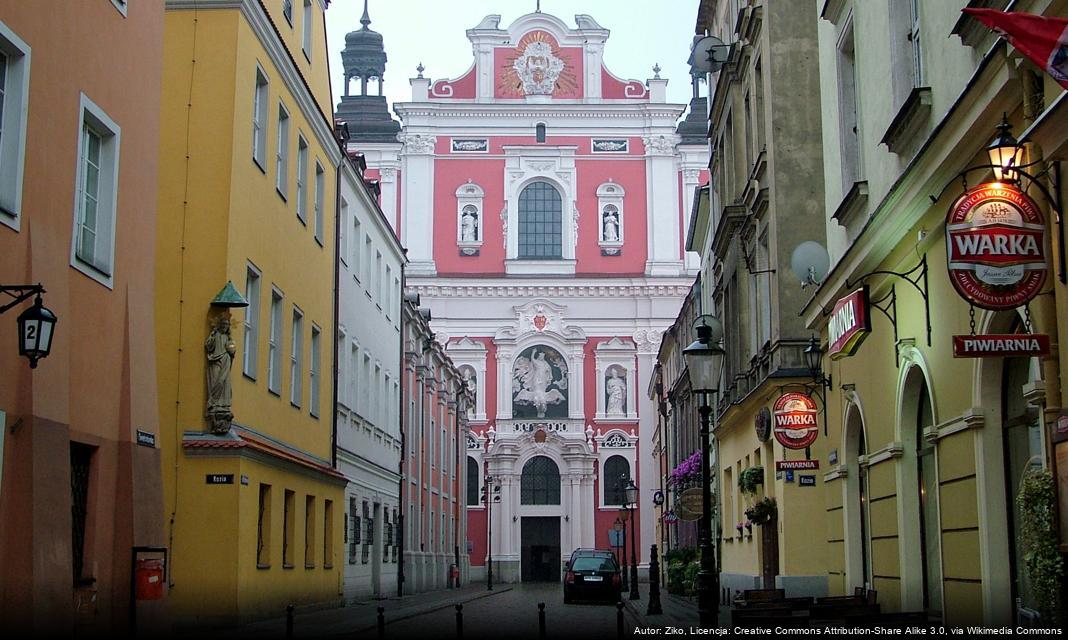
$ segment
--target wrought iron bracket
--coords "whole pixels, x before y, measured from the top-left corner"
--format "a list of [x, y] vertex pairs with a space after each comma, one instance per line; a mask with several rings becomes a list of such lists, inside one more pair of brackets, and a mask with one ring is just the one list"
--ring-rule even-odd
[[[900, 278], [911, 285], [922, 297], [925, 309], [926, 334], [928, 347], [932, 346], [932, 331], [928, 283], [928, 265], [925, 253], [918, 264], [908, 271], [900, 272], [885, 270], [875, 270], [861, 276], [852, 282], [847, 280], [846, 287], [850, 289], [876, 275], [886, 275]], [[895, 343], [898, 337], [896, 306], [896, 289], [892, 284], [890, 293], [875, 301], [870, 301], [870, 305], [884, 314], [891, 322], [894, 328]]]
[[0, 293], [4, 294], [13, 299], [4, 305], [0, 305], [0, 315], [33, 296], [45, 293], [45, 288], [39, 283], [35, 285], [0, 285]]

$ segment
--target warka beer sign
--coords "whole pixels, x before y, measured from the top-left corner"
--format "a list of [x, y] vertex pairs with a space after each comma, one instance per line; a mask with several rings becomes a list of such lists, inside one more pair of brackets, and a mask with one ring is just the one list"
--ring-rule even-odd
[[851, 356], [857, 351], [863, 341], [871, 333], [869, 296], [868, 287], [865, 286], [838, 300], [831, 313], [828, 325], [829, 345], [829, 356], [833, 360]]
[[817, 408], [811, 397], [805, 394], [792, 392], [780, 396], [773, 406], [774, 434], [776, 440], [784, 447], [790, 449], [803, 449], [810, 446], [818, 437]]
[[1045, 283], [1047, 266], [1044, 217], [1034, 201], [1014, 186], [1000, 183], [987, 183], [965, 192], [952, 206], [946, 219], [946, 236], [949, 276], [957, 292], [973, 305], [990, 310], [1005, 310], [1024, 305], [1034, 297]]

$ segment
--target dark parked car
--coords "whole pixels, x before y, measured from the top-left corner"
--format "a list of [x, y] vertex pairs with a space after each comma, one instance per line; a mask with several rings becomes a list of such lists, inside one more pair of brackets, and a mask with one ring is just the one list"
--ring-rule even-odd
[[573, 553], [566, 567], [564, 583], [564, 603], [570, 603], [579, 599], [592, 599], [616, 602], [620, 600], [622, 585], [620, 569], [613, 552], [590, 549], [577, 549]]

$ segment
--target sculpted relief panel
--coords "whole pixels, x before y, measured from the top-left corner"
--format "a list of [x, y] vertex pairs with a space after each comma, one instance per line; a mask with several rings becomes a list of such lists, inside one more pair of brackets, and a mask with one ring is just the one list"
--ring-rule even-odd
[[568, 390], [568, 371], [566, 361], [555, 349], [541, 345], [535, 345], [524, 350], [516, 360], [513, 369], [512, 415], [516, 418], [566, 418], [568, 414], [567, 394]]

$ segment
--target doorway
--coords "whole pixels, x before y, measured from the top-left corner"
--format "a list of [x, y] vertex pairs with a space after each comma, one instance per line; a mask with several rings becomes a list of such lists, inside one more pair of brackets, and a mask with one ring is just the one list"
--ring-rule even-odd
[[561, 553], [560, 540], [560, 517], [522, 517], [521, 522], [521, 578], [523, 582], [556, 582], [560, 580]]

